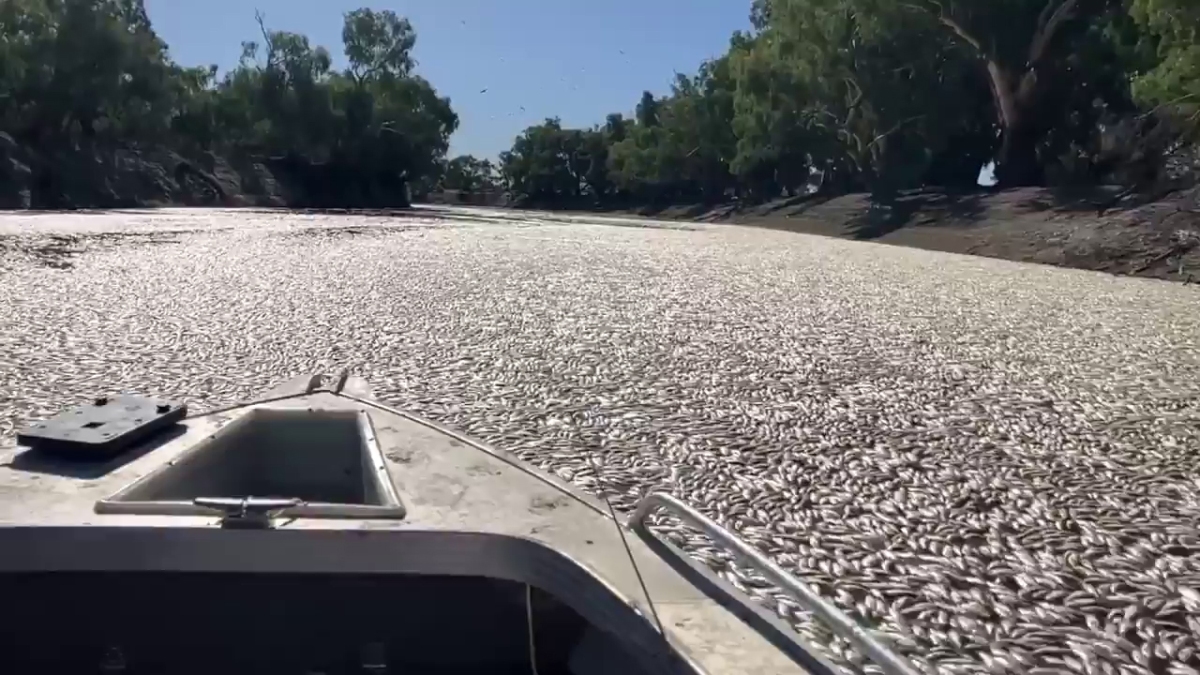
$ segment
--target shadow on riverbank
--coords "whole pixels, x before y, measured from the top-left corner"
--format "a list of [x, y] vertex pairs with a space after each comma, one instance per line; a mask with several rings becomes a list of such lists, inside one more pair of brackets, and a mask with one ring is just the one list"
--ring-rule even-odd
[[1129, 200], [1114, 187], [1073, 190], [1031, 188], [953, 193], [935, 190], [915, 190], [882, 197], [855, 193], [832, 198], [798, 197], [754, 205], [722, 204], [718, 205], [688, 204], [659, 207], [587, 209], [569, 208], [540, 209], [532, 204], [520, 208], [561, 214], [629, 216], [711, 223], [725, 223], [1033, 263], [1200, 284], [1200, 188], [1176, 192], [1155, 200]]

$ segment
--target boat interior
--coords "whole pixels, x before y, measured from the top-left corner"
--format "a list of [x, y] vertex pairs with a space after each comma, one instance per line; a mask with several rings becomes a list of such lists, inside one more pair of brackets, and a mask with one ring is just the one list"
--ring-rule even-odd
[[914, 670], [845, 616], [720, 526], [665, 493], [650, 494], [625, 525], [608, 504], [455, 432], [375, 401], [366, 383], [343, 374], [331, 388], [321, 376], [298, 378], [255, 401], [190, 416], [182, 404], [135, 397], [102, 398], [29, 425], [12, 448], [0, 448], [0, 665], [0, 674], [103, 673], [136, 675], [323, 674], [717, 675], [731, 673], [832, 675], [836, 671], [782, 622], [648, 529], [649, 514], [666, 508], [751, 563], [885, 666], [884, 672], [916, 675]]
[[[192, 675], [220, 673], [308, 674], [371, 673], [598, 675], [622, 673], [689, 672], [683, 663], [643, 666], [609, 628], [599, 628], [554, 596], [525, 584], [493, 578], [446, 575], [214, 572], [25, 572], [0, 575], [0, 590], [9, 609], [0, 619], [0, 673], [110, 673]], [[652, 657], [670, 657], [665, 649]]]

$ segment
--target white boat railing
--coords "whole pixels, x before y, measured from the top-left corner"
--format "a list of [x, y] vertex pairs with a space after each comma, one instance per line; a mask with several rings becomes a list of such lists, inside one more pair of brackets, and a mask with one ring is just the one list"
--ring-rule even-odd
[[889, 675], [923, 675], [911, 663], [888, 647], [852, 618], [811, 590], [790, 574], [731, 532], [686, 503], [665, 492], [654, 492], [641, 499], [629, 520], [629, 527], [640, 536], [655, 538], [646, 521], [653, 512], [662, 509], [702, 531], [716, 542], [759, 571], [765, 578], [791, 596], [802, 606], [830, 628], [833, 633], [845, 639]]

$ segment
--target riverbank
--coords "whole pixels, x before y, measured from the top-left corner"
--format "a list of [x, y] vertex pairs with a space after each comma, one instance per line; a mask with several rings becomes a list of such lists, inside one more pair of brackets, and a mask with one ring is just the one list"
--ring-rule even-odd
[[410, 205], [404, 182], [385, 174], [373, 174], [356, 165], [334, 162], [314, 163], [292, 155], [269, 157], [169, 148], [161, 146], [109, 145], [91, 143], [72, 146], [28, 147], [0, 131], [0, 209], [62, 209], [146, 208], [176, 206], [339, 208], [396, 208]]
[[[1039, 188], [954, 194], [932, 190], [907, 191], [885, 200], [862, 193], [829, 198], [791, 198], [755, 205], [678, 205], [661, 208], [548, 208], [525, 204], [519, 208], [558, 213], [604, 214], [743, 225], [988, 257], [1191, 283], [1200, 281], [1200, 188], [1180, 191], [1150, 202], [1121, 199], [1114, 187], [1065, 192]], [[121, 148], [29, 152], [0, 132], [0, 208], [21, 209], [130, 208], [172, 206], [375, 208], [407, 206], [403, 186], [383, 186], [377, 177], [360, 175], [343, 167], [307, 164], [290, 158], [231, 158], [203, 152], [187, 156], [174, 151]], [[494, 199], [466, 200], [432, 194], [430, 203], [494, 206]]]
[[952, 194], [931, 190], [905, 192], [885, 201], [860, 193], [827, 199], [815, 198], [782, 199], [759, 205], [680, 205], [663, 208], [612, 209], [540, 209], [526, 204], [520, 207], [557, 212], [628, 215], [661, 219], [735, 224], [1050, 265], [1200, 284], [1200, 187], [1177, 192], [1153, 201], [1122, 200], [1117, 189], [1099, 188], [1067, 192], [1041, 188]]

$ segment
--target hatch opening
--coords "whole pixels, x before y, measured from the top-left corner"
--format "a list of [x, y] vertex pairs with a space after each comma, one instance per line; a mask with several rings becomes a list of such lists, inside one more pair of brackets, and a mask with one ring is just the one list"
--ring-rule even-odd
[[346, 410], [259, 408], [252, 410], [184, 452], [179, 458], [95, 505], [98, 513], [134, 513], [152, 515], [208, 515], [212, 512], [191, 503], [198, 498], [248, 498], [300, 499], [303, 504], [280, 511], [280, 517], [403, 517], [404, 510], [391, 481], [368, 415], [362, 411]]

